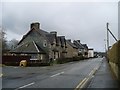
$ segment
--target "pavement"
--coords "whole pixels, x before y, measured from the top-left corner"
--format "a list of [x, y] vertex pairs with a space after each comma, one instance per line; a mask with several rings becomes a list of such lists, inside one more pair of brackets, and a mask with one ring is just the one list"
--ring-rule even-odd
[[110, 67], [108, 63], [105, 58], [104, 58], [102, 62], [100, 67], [99, 68], [96, 72], [93, 79], [92, 79], [90, 84], [89, 84], [88, 88], [109, 88], [118, 89], [118, 84], [116, 79], [111, 71]]

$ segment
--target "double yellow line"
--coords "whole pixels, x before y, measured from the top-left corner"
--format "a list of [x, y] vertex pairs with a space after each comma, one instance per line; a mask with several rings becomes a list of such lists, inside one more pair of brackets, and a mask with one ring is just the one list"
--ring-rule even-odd
[[79, 90], [85, 87], [85, 86], [90, 79], [93, 78], [95, 73], [98, 69], [99, 68], [94, 68], [89, 74], [89, 75], [82, 80], [77, 86], [74, 90]]

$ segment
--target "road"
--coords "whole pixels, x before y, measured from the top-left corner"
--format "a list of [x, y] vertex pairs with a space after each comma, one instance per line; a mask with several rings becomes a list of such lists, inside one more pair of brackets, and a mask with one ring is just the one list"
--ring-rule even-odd
[[35, 67], [22, 67], [6, 66], [1, 69], [3, 69], [2, 83], [3, 88], [15, 88], [13, 89], [18, 90], [22, 88], [69, 88], [73, 89], [78, 88], [85, 86], [86, 81], [90, 81], [87, 78], [94, 74], [96, 70], [100, 67], [101, 64], [103, 59], [101, 58], [94, 58], [96, 59], [91, 59], [80, 61], [71, 62], [63, 64], [58, 64], [53, 66]]

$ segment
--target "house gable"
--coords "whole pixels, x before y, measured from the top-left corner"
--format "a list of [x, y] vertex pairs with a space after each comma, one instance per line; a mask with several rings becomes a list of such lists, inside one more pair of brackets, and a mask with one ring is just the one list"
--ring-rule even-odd
[[66, 40], [67, 49], [67, 53], [66, 57], [73, 58], [71, 57], [78, 56], [78, 49], [73, 43], [68, 40]]
[[23, 53], [27, 54], [30, 53], [28, 54], [32, 53], [30, 54], [39, 53], [45, 53], [44, 50], [39, 47], [38, 46], [34, 41], [30, 42], [27, 42], [18, 46], [15, 50], [12, 51], [15, 53], [20, 53], [24, 54]]
[[[26, 51], [24, 50], [27, 50], [22, 48], [26, 48], [26, 44], [31, 45], [31, 48], [35, 48], [35, 45], [32, 45], [35, 43], [37, 46], [38, 48], [39, 46], [38, 50], [39, 48], [41, 52], [41, 49], [43, 53], [43, 51], [47, 53], [48, 51], [49, 46], [49, 42], [45, 36], [41, 33], [40, 32], [40, 31], [33, 29], [31, 30], [25, 35], [23, 37], [20, 42], [19, 42], [17, 47], [16, 47], [14, 51], [18, 52], [21, 52], [22, 49], [24, 52], [28, 52], [28, 50]], [[34, 52], [36, 51], [32, 49], [31, 53], [32, 52]], [[38, 53], [37, 50], [36, 53]], [[28, 46], [27, 48], [29, 48]], [[34, 40], [34, 43], [33, 42]], [[20, 48], [20, 51], [19, 50]]]

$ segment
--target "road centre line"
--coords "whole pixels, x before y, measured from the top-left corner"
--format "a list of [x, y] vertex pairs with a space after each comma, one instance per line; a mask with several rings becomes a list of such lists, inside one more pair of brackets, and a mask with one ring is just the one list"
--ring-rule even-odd
[[93, 74], [94, 70], [92, 70], [89, 74], [89, 76]]
[[87, 78], [84, 78], [77, 86], [75, 89], [76, 90], [77, 89], [85, 82]]
[[14, 90], [16, 90], [27, 87], [31, 85], [35, 84], [35, 82], [31, 82], [33, 83], [30, 83], [26, 85], [20, 87], [16, 89]]
[[92, 75], [91, 77], [87, 78], [84, 82], [80, 87], [80, 89], [83, 88], [84, 88], [84, 87], [89, 80], [95, 76]]
[[99, 68], [94, 68], [89, 74], [89, 76], [94, 75], [94, 74], [97, 70]]
[[88, 76], [83, 79], [77, 86], [74, 90], [79, 90], [84, 87], [87, 82], [92, 78], [93, 78], [95, 73], [98, 69], [98, 68], [99, 67], [95, 68], [88, 74]]
[[49, 77], [54, 77], [64, 73], [65, 72], [61, 72], [56, 74], [55, 74]]

